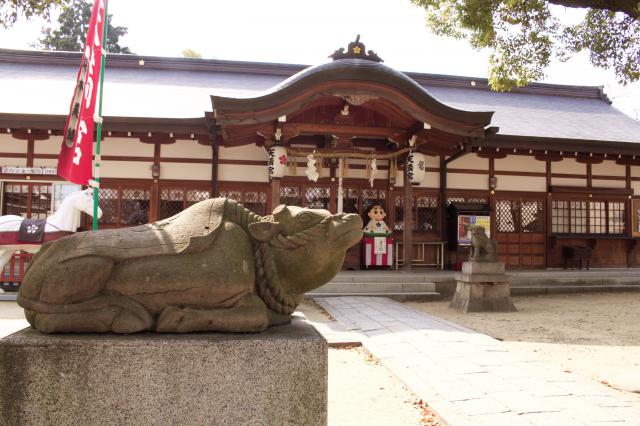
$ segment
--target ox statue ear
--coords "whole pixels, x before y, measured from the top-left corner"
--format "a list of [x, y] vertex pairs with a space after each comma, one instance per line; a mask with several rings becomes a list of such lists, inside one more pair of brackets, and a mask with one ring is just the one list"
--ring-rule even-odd
[[266, 242], [272, 239], [279, 231], [279, 226], [278, 222], [256, 222], [248, 225], [248, 229], [250, 234], [254, 239], [262, 242]]

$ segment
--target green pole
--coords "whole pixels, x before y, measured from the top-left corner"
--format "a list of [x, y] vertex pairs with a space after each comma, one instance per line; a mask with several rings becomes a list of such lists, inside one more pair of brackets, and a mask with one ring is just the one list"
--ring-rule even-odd
[[99, 83], [99, 93], [98, 116], [100, 117], [97, 123], [96, 138], [96, 146], [94, 172], [94, 180], [96, 184], [93, 191], [94, 199], [92, 228], [97, 231], [98, 227], [98, 215], [99, 193], [100, 172], [101, 154], [102, 113], [102, 99], [104, 74], [106, 58], [107, 46], [108, 10], [108, 1], [105, 0], [104, 24], [103, 31], [103, 37], [101, 49], [102, 50], [101, 61], [101, 69]]

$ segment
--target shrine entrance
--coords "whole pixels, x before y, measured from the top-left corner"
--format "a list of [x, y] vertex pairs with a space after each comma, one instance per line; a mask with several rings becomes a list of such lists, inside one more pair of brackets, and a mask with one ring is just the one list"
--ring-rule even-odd
[[381, 58], [365, 48], [358, 38], [345, 49], [339, 49], [331, 55], [333, 61], [308, 68], [261, 96], [250, 99], [211, 95], [217, 147], [232, 148], [250, 145], [262, 146], [268, 152], [267, 169], [269, 180], [269, 207], [283, 204], [326, 209], [334, 213], [354, 213], [361, 216], [365, 225], [369, 222], [366, 212], [375, 204], [380, 204], [386, 212], [386, 223], [394, 240], [381, 243], [381, 236], [365, 247], [373, 247], [373, 253], [385, 259], [368, 265], [369, 251], [363, 258], [361, 245], [348, 250], [344, 269], [360, 269], [361, 265], [381, 267], [443, 266], [445, 244], [439, 231], [439, 190], [427, 182], [425, 177], [439, 162], [427, 157], [451, 158], [465, 154], [470, 141], [484, 139], [493, 114], [491, 111], [464, 111], [443, 104], [412, 79], [383, 65]]
[[494, 203], [496, 238], [498, 244], [497, 251], [499, 261], [504, 262], [507, 268], [516, 269], [524, 269], [545, 268], [546, 243], [545, 234], [545, 201], [543, 196], [533, 196], [529, 197], [510, 195], [496, 195]]

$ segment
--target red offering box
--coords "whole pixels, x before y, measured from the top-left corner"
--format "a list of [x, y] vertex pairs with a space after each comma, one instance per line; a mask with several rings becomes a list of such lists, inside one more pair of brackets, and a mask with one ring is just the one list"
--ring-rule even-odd
[[[362, 262], [365, 268], [372, 266], [393, 266], [393, 257], [394, 239], [391, 237], [380, 237], [364, 236], [362, 239]], [[375, 246], [376, 248], [375, 238], [383, 238], [384, 240], [385, 253], [376, 253]]]

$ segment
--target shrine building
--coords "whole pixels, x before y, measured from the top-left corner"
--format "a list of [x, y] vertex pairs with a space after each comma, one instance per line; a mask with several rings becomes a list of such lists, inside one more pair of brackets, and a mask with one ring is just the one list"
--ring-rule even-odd
[[[486, 79], [396, 71], [387, 65], [357, 39], [317, 66], [110, 54], [106, 63], [103, 108], [104, 122], [101, 155], [100, 228], [131, 227], [131, 216], [140, 205], [149, 222], [167, 218], [201, 200], [217, 196], [235, 199], [260, 215], [269, 214], [279, 203], [363, 215], [376, 203], [384, 207], [394, 240], [393, 267], [455, 268], [468, 254], [467, 226], [481, 223], [498, 243], [498, 256], [510, 269], [561, 268], [571, 248], [588, 249], [592, 267], [640, 267], [640, 123], [612, 107], [602, 88], [534, 83], [507, 93], [491, 92]], [[56, 175], [56, 165], [81, 53], [27, 51], [0, 49], [0, 213], [40, 219], [52, 212], [70, 187]], [[361, 269], [363, 255], [361, 245], [349, 250], [344, 268]]]

